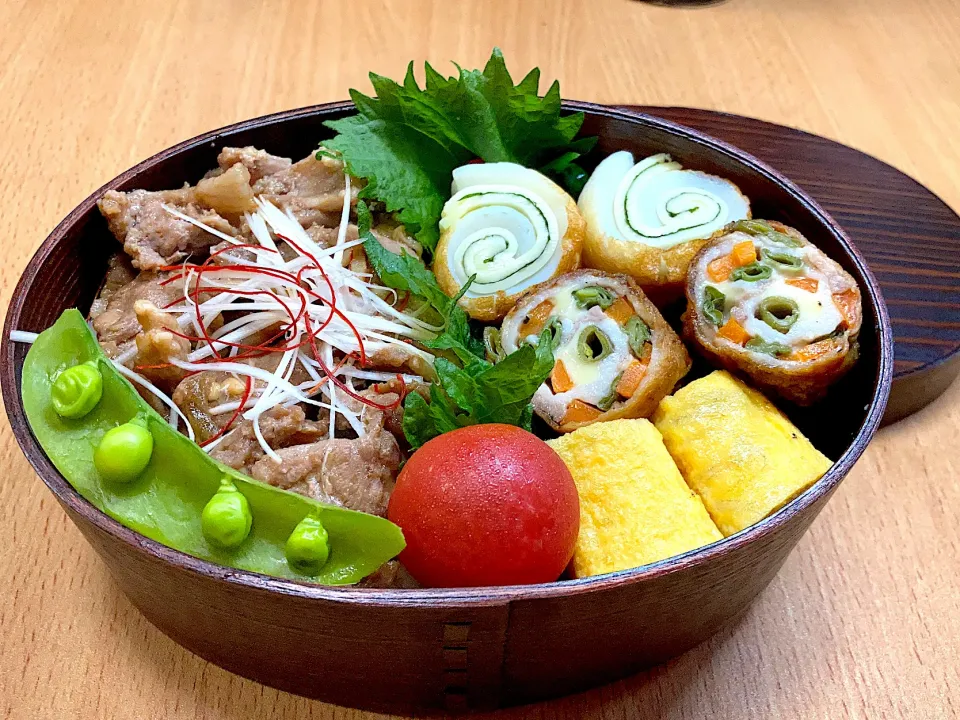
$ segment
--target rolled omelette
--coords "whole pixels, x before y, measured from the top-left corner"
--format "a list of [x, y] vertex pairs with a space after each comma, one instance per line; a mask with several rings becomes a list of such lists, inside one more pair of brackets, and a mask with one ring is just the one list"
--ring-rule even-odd
[[500, 332], [500, 343], [504, 353], [512, 352], [525, 343], [536, 343], [545, 327], [551, 330], [556, 366], [548, 381], [537, 390], [532, 399], [534, 410], [558, 432], [569, 432], [592, 422], [649, 416], [689, 369], [690, 359], [684, 345], [653, 304], [630, 278], [589, 270], [579, 270], [538, 286], [523, 297], [503, 321]]
[[666, 154], [653, 155], [637, 162], [629, 151], [618, 151], [602, 161], [591, 176], [578, 199], [578, 204], [588, 225], [583, 256], [585, 266], [632, 276], [649, 293], [662, 297], [680, 293], [692, 258], [707, 240], [731, 221], [750, 217], [750, 202], [732, 182], [709, 174], [685, 169]]
[[705, 509], [699, 497], [688, 487], [666, 449], [658, 430], [646, 418], [594, 424], [548, 442], [568, 467], [576, 483], [580, 499], [581, 523], [573, 560], [575, 577], [583, 577], [632, 568], [665, 559], [714, 542], [723, 537]]
[[513, 307], [522, 293], [540, 283], [579, 267], [586, 224], [575, 202], [562, 188], [541, 173], [511, 162], [466, 164], [453, 171], [452, 196], [443, 209], [440, 224], [441, 235], [435, 254], [433, 269], [441, 288], [451, 297], [456, 297], [470, 278], [475, 278], [459, 302], [472, 318], [486, 322], [498, 321]]
[[661, 402], [652, 419], [687, 484], [698, 493], [714, 522], [725, 536], [734, 534], [756, 523], [778, 510], [819, 480], [832, 464], [780, 411], [759, 392], [749, 387], [726, 371], [716, 371], [691, 383]]
[[773, 221], [752, 220], [733, 223], [701, 249], [692, 262], [686, 288], [688, 304], [684, 320], [684, 334], [712, 363], [748, 375], [758, 387], [801, 405], [809, 405], [823, 395], [856, 362], [858, 337], [862, 320], [861, 293], [854, 278], [794, 229]]

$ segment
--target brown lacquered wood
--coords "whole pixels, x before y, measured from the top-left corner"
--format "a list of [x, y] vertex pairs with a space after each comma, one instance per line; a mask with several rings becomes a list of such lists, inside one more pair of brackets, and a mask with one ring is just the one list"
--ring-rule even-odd
[[[99, 190], [69, 215], [34, 255], [13, 295], [2, 337], [4, 401], [12, 428], [28, 459], [105, 562], [125, 594], [157, 627], [194, 652], [234, 672], [286, 690], [350, 706], [402, 712], [479, 709], [549, 697], [617, 678], [672, 657], [701, 642], [741, 614], [768, 582], [862, 452], [881, 421], [892, 375], [892, 341], [883, 303], [867, 265], [833, 222], [813, 201], [773, 170], [735, 148], [691, 130], [656, 118], [583, 103], [568, 103], [566, 107], [586, 112], [585, 132], [601, 136], [596, 158], [618, 148], [639, 153], [668, 150], [684, 163], [733, 178], [751, 198], [756, 215], [791, 223], [851, 272], [865, 291], [861, 361], [817, 409], [793, 414], [795, 422], [837, 463], [818, 484], [777, 514], [740, 534], [709, 547], [647, 567], [596, 578], [524, 588], [404, 591], [332, 589], [265, 577], [211, 565], [148, 541], [109, 519], [77, 495], [47, 460], [28, 431], [18, 393], [24, 346], [7, 342], [12, 329], [42, 331], [69, 305], [88, 308], [114, 243], [94, 206]], [[214, 164], [219, 146], [252, 144], [282, 155], [303, 156], [324, 133], [321, 121], [350, 112], [348, 104], [333, 104], [265, 117], [198, 137], [149, 159], [108, 184], [107, 188], [164, 188], [195, 181]]]
[[895, 422], [925, 406], [940, 396], [960, 373], [960, 216], [935, 194], [901, 171], [865, 153], [820, 136], [752, 118], [699, 109], [658, 107], [631, 107], [705, 132], [731, 143], [763, 160], [798, 184], [828, 211], [866, 258], [883, 292], [894, 334], [894, 380], [884, 422]]

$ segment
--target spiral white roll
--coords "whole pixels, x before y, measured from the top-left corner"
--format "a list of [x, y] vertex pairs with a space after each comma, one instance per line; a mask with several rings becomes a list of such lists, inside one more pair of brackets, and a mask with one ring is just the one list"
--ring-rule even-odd
[[557, 267], [561, 254], [561, 240], [567, 228], [566, 195], [553, 183], [537, 172], [512, 163], [491, 163], [462, 166], [454, 171], [453, 196], [444, 206], [440, 227], [442, 233], [450, 233], [445, 260], [453, 277], [461, 286], [472, 276], [476, 276], [465, 297], [480, 297], [504, 291], [508, 295], [549, 278]]
[[730, 222], [749, 217], [749, 203], [733, 184], [721, 178], [694, 171], [685, 170], [667, 154], [653, 155], [635, 164], [632, 153], [621, 151], [613, 154], [600, 163], [581, 194], [579, 204], [589, 222], [594, 218], [603, 234], [613, 238], [641, 243], [654, 248], [667, 249], [687, 241], [707, 238]]

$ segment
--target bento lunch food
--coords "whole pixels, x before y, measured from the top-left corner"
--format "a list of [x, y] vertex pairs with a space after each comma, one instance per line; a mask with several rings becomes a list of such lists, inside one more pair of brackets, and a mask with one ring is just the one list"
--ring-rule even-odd
[[809, 487], [825, 473], [832, 463], [762, 394], [726, 372], [719, 370], [691, 383], [663, 401], [651, 419], [686, 481], [701, 499], [720, 531], [727, 537], [749, 527], [780, 508]]
[[689, 370], [690, 359], [685, 347], [654, 305], [628, 277], [581, 269], [539, 286], [526, 295], [503, 321], [499, 338], [504, 352], [513, 352], [525, 343], [537, 343], [541, 332], [549, 331], [555, 362], [549, 380], [538, 388], [532, 399], [534, 411], [555, 430], [568, 432], [587, 424], [617, 419], [648, 416]]
[[685, 336], [703, 353], [720, 365], [748, 375], [758, 386], [799, 404], [810, 404], [850, 368], [857, 358], [857, 341], [862, 320], [860, 292], [853, 278], [798, 232], [780, 223], [752, 220], [733, 224], [700, 251], [692, 263], [687, 282], [688, 309], [684, 321]]
[[627, 570], [686, 554], [748, 529], [814, 486], [832, 465], [793, 422], [795, 407], [820, 401], [857, 361], [863, 310], [857, 281], [798, 231], [776, 221], [751, 218], [750, 202], [732, 180], [701, 172], [694, 157], [675, 160], [662, 151], [641, 159], [622, 149], [602, 158], [583, 128], [584, 114], [564, 111], [556, 82], [541, 97], [537, 70], [514, 85], [498, 49], [484, 68], [445, 77], [427, 64], [425, 88], [410, 70], [402, 84], [374, 75], [375, 97], [353, 92], [356, 114], [324, 123], [329, 131], [304, 158], [287, 158], [256, 147], [223, 147], [204, 178], [173, 190], [108, 190], [99, 201], [103, 234], [117, 241], [92, 307], [69, 309], [41, 333], [17, 332], [12, 339], [32, 343], [22, 367], [21, 398], [33, 436], [78, 495], [124, 526], [174, 550], [226, 567], [310, 583], [396, 589], [551, 583]]
[[450, 296], [457, 296], [472, 278], [460, 300], [472, 319], [490, 322], [499, 320], [513, 307], [520, 296], [535, 285], [579, 267], [585, 224], [575, 201], [561, 187], [540, 173], [513, 163], [483, 163], [464, 166], [453, 170], [452, 197], [445, 204], [439, 225], [441, 234], [433, 266], [440, 287]]
[[691, 491], [666, 448], [658, 430], [647, 419], [614, 421], [594, 424], [548, 442], [570, 468], [579, 491], [583, 508], [581, 526], [573, 559], [573, 576], [584, 577], [627, 569], [658, 561], [716, 542], [723, 537], [697, 493]]
[[726, 179], [685, 168], [666, 154], [657, 154], [638, 161], [629, 152], [621, 151], [610, 155], [599, 164], [587, 183], [578, 201], [588, 225], [583, 258], [589, 267], [630, 275], [646, 290], [670, 291], [683, 285], [692, 258], [711, 236], [730, 222], [751, 217], [750, 202], [733, 183]]

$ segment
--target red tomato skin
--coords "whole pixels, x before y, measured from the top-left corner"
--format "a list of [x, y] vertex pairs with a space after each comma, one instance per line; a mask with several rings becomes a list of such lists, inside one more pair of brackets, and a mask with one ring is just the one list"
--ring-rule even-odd
[[526, 431], [511, 425], [491, 424], [466, 427], [434, 438], [416, 451], [401, 471], [388, 506], [388, 518], [402, 528], [408, 545], [398, 558], [420, 583], [428, 587], [472, 587], [543, 583], [557, 580], [571, 559], [579, 530], [579, 500], [575, 484], [563, 461], [547, 444]]

